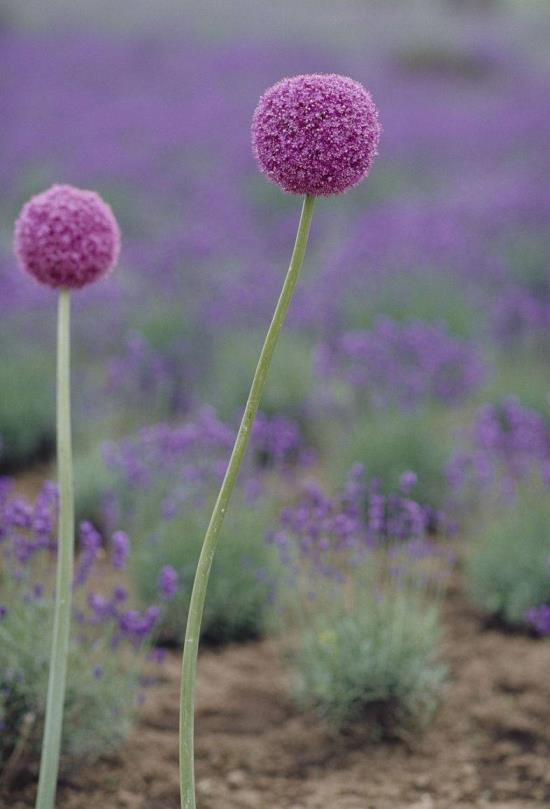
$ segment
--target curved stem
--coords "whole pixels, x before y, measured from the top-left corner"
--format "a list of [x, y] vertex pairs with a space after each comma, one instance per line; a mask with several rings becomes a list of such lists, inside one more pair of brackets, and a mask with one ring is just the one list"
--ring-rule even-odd
[[70, 395], [70, 292], [64, 289], [60, 291], [58, 312], [57, 379], [57, 457], [59, 496], [58, 545], [56, 590], [53, 633], [44, 731], [36, 809], [53, 809], [55, 798], [59, 764], [71, 619], [74, 543], [74, 505], [71, 436]]
[[295, 244], [290, 264], [278, 302], [262, 348], [236, 440], [205, 536], [197, 568], [190, 602], [183, 653], [180, 712], [180, 772], [182, 809], [195, 809], [194, 766], [194, 697], [197, 657], [202, 617], [209, 575], [221, 528], [247, 445], [250, 433], [259, 404], [265, 381], [275, 348], [303, 261], [308, 239], [315, 197], [307, 195], [304, 200]]

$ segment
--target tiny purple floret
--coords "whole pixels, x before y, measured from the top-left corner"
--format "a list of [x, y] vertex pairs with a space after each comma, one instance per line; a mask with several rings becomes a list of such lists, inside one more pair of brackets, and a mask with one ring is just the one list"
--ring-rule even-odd
[[20, 267], [41, 283], [54, 288], [78, 289], [97, 280], [111, 271], [118, 259], [120, 248], [120, 230], [110, 207], [93, 191], [81, 190], [68, 185], [55, 185], [46, 191], [30, 199], [24, 206], [15, 225], [14, 248]]
[[172, 566], [168, 565], [163, 567], [160, 573], [158, 583], [158, 591], [160, 599], [165, 601], [173, 598], [177, 592], [178, 584], [178, 573]]
[[353, 187], [366, 177], [376, 156], [381, 130], [377, 109], [369, 92], [359, 83], [348, 77], [331, 74], [311, 74], [282, 79], [263, 94], [253, 115], [252, 128], [253, 151], [262, 172], [273, 182], [289, 193], [327, 196], [342, 193]]

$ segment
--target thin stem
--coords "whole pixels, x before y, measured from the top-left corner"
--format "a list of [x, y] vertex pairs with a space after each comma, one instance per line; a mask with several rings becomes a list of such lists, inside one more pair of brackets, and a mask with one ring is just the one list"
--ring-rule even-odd
[[205, 536], [196, 572], [189, 608], [182, 666], [180, 714], [180, 772], [182, 809], [195, 809], [194, 762], [194, 696], [197, 658], [202, 617], [209, 575], [221, 528], [247, 445], [250, 433], [258, 407], [279, 334], [292, 297], [303, 261], [308, 239], [315, 198], [307, 195], [304, 200], [296, 239], [290, 264], [278, 302], [262, 348], [235, 443], [214, 509]]
[[57, 459], [60, 502], [59, 508], [56, 592], [53, 633], [45, 721], [36, 809], [54, 809], [59, 764], [71, 619], [74, 543], [74, 505], [71, 436], [70, 395], [70, 292], [64, 289], [60, 291], [58, 311], [57, 378]]

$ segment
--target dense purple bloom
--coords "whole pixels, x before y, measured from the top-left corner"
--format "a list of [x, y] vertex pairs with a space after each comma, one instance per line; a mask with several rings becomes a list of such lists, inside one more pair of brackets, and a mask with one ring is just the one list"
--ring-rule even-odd
[[366, 397], [375, 408], [395, 405], [407, 409], [413, 408], [423, 401], [437, 400], [449, 405], [461, 401], [480, 386], [484, 376], [484, 368], [475, 345], [451, 336], [444, 328], [421, 322], [400, 324], [388, 318], [379, 318], [373, 329], [345, 333], [331, 344], [322, 344], [317, 351], [316, 363], [319, 377], [343, 379], [362, 397]]
[[339, 580], [347, 567], [356, 565], [370, 549], [388, 546], [395, 542], [399, 544], [425, 541], [430, 514], [424, 508], [404, 494], [382, 494], [376, 481], [365, 481], [364, 470], [359, 464], [351, 469], [344, 489], [334, 497], [328, 496], [317, 482], [311, 481], [303, 487], [297, 502], [281, 511], [279, 528], [267, 536], [268, 542], [277, 548], [282, 562], [292, 570], [305, 566], [315, 575]]
[[550, 467], [550, 429], [542, 414], [522, 405], [516, 397], [509, 397], [499, 404], [486, 404], [480, 408], [466, 437], [467, 447], [456, 451], [447, 468], [447, 477], [457, 499], [463, 499], [468, 496], [479, 497], [480, 493], [496, 486], [500, 487], [502, 494], [507, 498], [514, 493], [517, 482], [534, 473], [547, 485], [547, 471]]
[[[54, 567], [47, 560], [57, 548], [57, 527], [58, 495], [56, 486], [48, 481], [43, 485], [33, 505], [10, 494], [13, 488], [7, 479], [0, 479], [0, 566], [2, 570], [2, 590], [6, 586], [15, 605], [18, 597], [27, 605], [40, 602], [41, 607], [53, 603]], [[115, 583], [110, 593], [88, 590], [85, 585], [102, 581], [97, 567], [103, 542], [102, 537], [90, 522], [82, 522], [79, 527], [78, 554], [74, 580], [75, 602], [75, 617], [80, 627], [97, 628], [115, 637], [117, 643], [124, 636], [135, 642], [138, 633], [142, 641], [148, 633], [145, 627], [153, 627], [156, 621], [157, 607], [147, 609], [141, 624], [136, 623], [134, 633], [130, 632], [129, 623], [135, 613], [131, 610], [120, 612], [128, 597], [128, 591], [124, 586]], [[114, 570], [120, 570], [126, 565], [129, 552], [129, 539], [122, 531], [116, 531], [112, 538], [112, 562]], [[120, 634], [120, 622], [128, 622], [128, 632]], [[165, 585], [167, 592], [173, 585], [167, 573]], [[0, 606], [0, 617], [5, 618], [7, 611]], [[35, 579], [38, 571], [41, 578]]]
[[176, 594], [178, 586], [178, 573], [172, 566], [168, 565], [162, 568], [159, 575], [158, 586], [159, 598], [164, 601], [172, 599]]
[[120, 235], [118, 226], [110, 208], [95, 192], [81, 190], [68, 185], [54, 185], [48, 190], [32, 198], [23, 208], [15, 226], [15, 251], [21, 268], [42, 283], [54, 288], [80, 288], [99, 279], [112, 269], [118, 258], [120, 247]]
[[380, 130], [377, 110], [369, 92], [360, 84], [350, 78], [333, 74], [312, 74], [283, 79], [266, 91], [261, 98], [253, 116], [252, 128], [253, 150], [262, 171], [268, 178], [289, 193], [325, 196], [342, 193], [356, 185], [367, 175], [377, 152]]
[[282, 416], [270, 417], [261, 412], [256, 416], [251, 435], [251, 444], [258, 457], [260, 464], [267, 464], [282, 467], [290, 463], [309, 461], [309, 453], [305, 450], [299, 426], [296, 422]]

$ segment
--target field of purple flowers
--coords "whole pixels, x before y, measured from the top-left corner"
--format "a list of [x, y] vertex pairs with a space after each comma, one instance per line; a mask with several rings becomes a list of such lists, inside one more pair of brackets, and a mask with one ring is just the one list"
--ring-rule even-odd
[[[122, 255], [116, 272], [73, 302], [73, 393], [78, 551], [60, 806], [81, 809], [82, 794], [106, 808], [176, 807], [174, 733], [177, 710], [173, 650], [181, 646], [200, 542], [227, 462], [264, 332], [279, 290], [296, 224], [297, 202], [260, 178], [250, 148], [250, 119], [260, 93], [283, 75], [332, 71], [355, 77], [373, 91], [383, 127], [379, 155], [367, 182], [340, 199], [319, 200], [304, 272], [279, 346], [213, 570], [204, 619], [206, 684], [199, 705], [207, 729], [199, 740], [199, 796], [205, 808], [271, 806], [280, 809], [387, 807], [541, 807], [550, 796], [547, 678], [550, 609], [550, 65], [511, 10], [497, 3], [446, 11], [447, 26], [396, 36], [382, 7], [375, 10], [377, 30], [389, 30], [372, 51], [336, 37], [203, 36], [179, 33], [26, 27], [0, 22], [0, 618], [0, 807], [32, 805], [44, 712], [56, 540], [55, 437], [53, 296], [18, 271], [11, 244], [13, 223], [24, 201], [56, 181], [98, 190], [114, 210], [122, 231]], [[392, 762], [405, 769], [397, 795], [361, 769], [359, 754], [392, 781]], [[158, 767], [133, 791], [132, 756], [144, 767], [158, 744]], [[428, 778], [430, 746], [464, 755], [454, 775], [443, 751], [433, 760], [442, 780]], [[508, 654], [530, 660], [530, 675], [504, 672]], [[237, 698], [238, 680], [256, 672], [256, 690]], [[321, 772], [334, 762], [347, 775], [337, 785]], [[255, 701], [264, 726], [238, 719]], [[245, 739], [266, 732], [264, 757]], [[217, 678], [216, 660], [227, 660], [226, 681]], [[306, 736], [320, 752], [307, 752]]]

